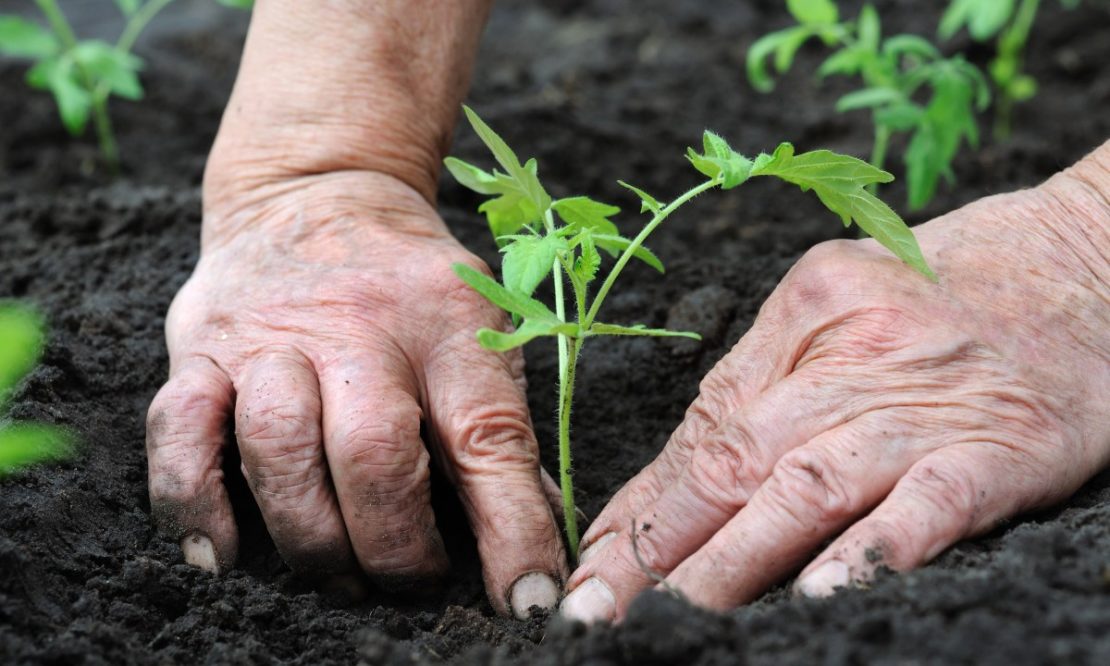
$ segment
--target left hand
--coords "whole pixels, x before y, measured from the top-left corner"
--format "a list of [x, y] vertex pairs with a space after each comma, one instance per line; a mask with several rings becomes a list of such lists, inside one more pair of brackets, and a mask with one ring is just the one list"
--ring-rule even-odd
[[[700, 395], [660, 456], [621, 490], [584, 535], [581, 565], [571, 578], [561, 614], [582, 621], [620, 620], [634, 596], [661, 577], [695, 604], [721, 610], [749, 601], [808, 561], [795, 589], [813, 597], [869, 580], [879, 566], [903, 571], [926, 563], [956, 541], [991, 529], [1007, 517], [1066, 498], [1110, 461], [1110, 427], [1105, 400], [1110, 393], [1110, 244], [1110, 212], [1083, 180], [1064, 173], [1037, 189], [986, 199], [917, 228], [917, 236], [941, 283], [934, 285], [900, 263], [873, 241], [836, 241], [816, 247], [798, 262], [764, 306], [751, 330], [702, 382]], [[629, 530], [637, 530], [636, 554]]]

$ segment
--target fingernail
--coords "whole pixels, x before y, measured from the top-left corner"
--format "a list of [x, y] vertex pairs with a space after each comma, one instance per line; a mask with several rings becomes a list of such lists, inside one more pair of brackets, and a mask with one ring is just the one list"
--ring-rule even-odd
[[583, 565], [590, 558], [600, 552], [607, 543], [617, 536], [615, 532], [609, 532], [600, 537], [593, 542], [586, 548], [580, 551], [578, 559], [579, 566]]
[[559, 586], [552, 577], [540, 572], [533, 572], [521, 576], [512, 586], [509, 596], [509, 604], [515, 617], [520, 620], [530, 619], [530, 610], [534, 605], [546, 610], [554, 609], [557, 605], [560, 593]]
[[800, 580], [796, 585], [797, 592], [805, 597], [814, 598], [822, 598], [832, 595], [837, 588], [845, 587], [850, 584], [850, 569], [845, 563], [838, 560], [831, 560], [823, 564]]
[[594, 577], [588, 579], [564, 599], [560, 609], [560, 615], [566, 619], [591, 624], [611, 621], [615, 615], [615, 598], [611, 590], [599, 579]]
[[181, 543], [181, 546], [186, 563], [212, 573], [219, 573], [219, 568], [213, 544], [209, 538], [198, 534], [185, 536]]

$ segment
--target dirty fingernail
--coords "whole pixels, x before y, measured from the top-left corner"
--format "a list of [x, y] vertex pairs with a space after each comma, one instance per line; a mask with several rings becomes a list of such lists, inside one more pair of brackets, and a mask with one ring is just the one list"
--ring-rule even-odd
[[521, 576], [512, 586], [509, 596], [509, 603], [515, 618], [526, 621], [530, 616], [530, 607], [537, 606], [544, 609], [554, 609], [558, 602], [560, 590], [554, 579], [546, 574], [538, 572], [533, 572]]
[[590, 624], [598, 622], [609, 622], [614, 618], [616, 609], [615, 604], [615, 598], [611, 590], [599, 579], [595, 577], [587, 580], [564, 599], [559, 612], [564, 618]]
[[212, 573], [219, 573], [219, 568], [213, 544], [208, 537], [197, 534], [187, 536], [182, 540], [181, 545], [186, 563]]
[[617, 535], [613, 532], [609, 532], [598, 538], [586, 548], [579, 553], [578, 563], [580, 567], [590, 558], [594, 556], [602, 550], [604, 546]]
[[820, 598], [832, 595], [836, 588], [849, 586], [850, 580], [850, 573], [849, 568], [845, 563], [838, 560], [829, 560], [797, 582], [796, 587], [797, 592], [805, 597]]

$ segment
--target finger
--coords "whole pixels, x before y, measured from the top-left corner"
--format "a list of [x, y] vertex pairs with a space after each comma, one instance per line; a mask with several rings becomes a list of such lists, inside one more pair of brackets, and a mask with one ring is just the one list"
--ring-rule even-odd
[[186, 562], [213, 572], [224, 571], [233, 565], [237, 556], [238, 534], [230, 501], [223, 482], [222, 453], [225, 442], [225, 428], [234, 397], [232, 385], [227, 375], [208, 358], [196, 357], [184, 361], [174, 368], [170, 378], [155, 397], [148, 411], [146, 441], [149, 475], [149, 492], [153, 517], [160, 531], [181, 543]]
[[1019, 512], [1052, 502], [1070, 494], [1075, 488], [1059, 487], [1050, 496], [1044, 493], [1044, 466], [1025, 457], [1016, 450], [991, 443], [966, 443], [947, 447], [922, 459], [910, 469], [881, 504], [837, 539], [801, 573], [795, 588], [800, 594], [817, 597], [829, 595], [837, 588], [871, 581], [880, 566], [900, 572], [913, 569], [931, 560], [955, 542], [993, 529], [1001, 521]]
[[321, 434], [321, 406], [318, 381], [309, 360], [294, 350], [273, 351], [255, 359], [236, 380], [236, 431], [244, 473], [278, 551], [292, 570], [315, 577], [354, 573], [358, 570], [327, 469]]
[[469, 333], [457, 344], [447, 343], [425, 368], [430, 421], [450, 473], [461, 497], [477, 539], [487, 591], [496, 611], [526, 620], [530, 607], [555, 608], [568, 570], [559, 524], [549, 505], [539, 466], [538, 446], [533, 433], [524, 392], [514, 380], [507, 356], [478, 349]]
[[420, 437], [421, 413], [408, 364], [400, 355], [385, 354], [338, 360], [321, 370], [324, 443], [328, 463], [344, 521], [358, 564], [381, 586], [394, 591], [409, 590], [445, 574], [450, 567], [431, 507], [429, 455]]
[[873, 412], [816, 437], [809, 443], [784, 455], [744, 509], [666, 578], [666, 584], [679, 590], [693, 603], [709, 608], [726, 609], [750, 600], [795, 569], [819, 545], [881, 501], [899, 479], [930, 447], [930, 443], [913, 439], [909, 425], [900, 426], [885, 412]]
[[723, 359], [717, 363], [700, 384], [698, 396], [658, 457], [631, 480], [614, 496], [583, 536], [582, 555], [586, 555], [590, 546], [605, 535], [625, 529], [633, 518], [654, 502], [665, 488], [680, 476], [692, 452], [703, 438], [716, 429], [733, 413], [749, 403], [791, 371], [795, 349], [800, 341], [796, 340], [798, 327], [783, 327], [782, 318], [775, 315], [777, 299], [772, 298], [764, 307], [752, 327]]
[[[633, 518], [639, 532], [634, 545], [630, 533], [631, 520], [596, 543], [599, 552], [587, 552], [568, 584], [571, 592], [564, 604], [564, 614], [586, 622], [619, 616], [639, 592], [655, 583], [654, 577], [665, 576], [697, 550], [739, 512], [784, 454], [843, 422], [846, 416], [833, 396], [837, 389], [828, 382], [816, 381], [812, 373], [799, 372], [788, 377], [733, 414], [694, 449], [682, 474], [661, 493], [656, 501]], [[784, 419], [781, 415], [800, 409], [808, 418]], [[580, 584], [587, 588], [580, 594], [576, 591]]]

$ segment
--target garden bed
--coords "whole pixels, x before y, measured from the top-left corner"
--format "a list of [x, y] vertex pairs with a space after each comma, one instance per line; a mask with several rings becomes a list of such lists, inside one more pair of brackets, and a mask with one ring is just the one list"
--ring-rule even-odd
[[[695, 611], [664, 595], [642, 596], [621, 628], [585, 631], [536, 617], [525, 623], [496, 618], [485, 599], [474, 546], [451, 490], [438, 481], [434, 493], [455, 571], [441, 592], [417, 603], [375, 594], [356, 606], [318, 594], [292, 577], [279, 559], [244, 486], [234, 487], [243, 540], [238, 568], [219, 578], [183, 565], [178, 547], [153, 531], [146, 491], [144, 412], [168, 370], [162, 332], [166, 308], [198, 257], [201, 169], [234, 75], [246, 20], [183, 1], [184, 30], [157, 32], [137, 50], [148, 59], [146, 102], [114, 104], [126, 173], [114, 183], [88, 172], [95, 146], [68, 141], [45, 94], [25, 90], [20, 64], [0, 61], [0, 295], [23, 298], [43, 308], [53, 329], [43, 363], [15, 395], [13, 416], [67, 424], [81, 435], [80, 454], [70, 462], [21, 474], [0, 484], [0, 663], [357, 663], [586, 663], [860, 663], [1110, 663], [1110, 474], [1102, 474], [1059, 509], [1014, 521], [986, 537], [956, 546], [918, 573], [881, 577], [869, 590], [846, 591], [824, 601], [792, 600], [785, 586], [724, 617]], [[870, 143], [867, 114], [834, 115], [831, 109], [844, 84], [812, 81], [821, 50], [806, 50], [772, 95], [754, 94], [743, 77], [743, 54], [754, 37], [788, 22], [780, 1], [534, 0], [499, 3], [476, 72], [471, 104], [524, 156], [537, 156], [555, 196], [565, 187], [635, 209], [618, 176], [665, 196], [697, 181], [681, 154], [709, 126], [749, 155], [784, 141], [866, 156]], [[651, 244], [670, 269], [664, 277], [637, 266], [605, 307], [609, 319], [700, 331], [704, 342], [609, 338], [590, 346], [580, 374], [576, 468], [581, 508], [595, 516], [614, 491], [657, 453], [695, 395], [699, 379], [749, 327], [761, 303], [793, 262], [812, 244], [844, 233], [835, 217], [784, 184], [759, 182], [729, 194], [699, 199], [662, 227]], [[1088, 5], [1069, 12], [1048, 1], [1033, 34], [1027, 65], [1042, 85], [1040, 95], [1017, 109], [1013, 140], [966, 153], [956, 164], [958, 187], [946, 187], [915, 223], [985, 195], [1037, 184], [1110, 136], [1110, 9]], [[528, 346], [530, 401], [548, 468], [554, 470], [554, 348], [549, 344]], [[491, 262], [496, 260], [473, 195], [445, 179], [440, 211], [466, 244]], [[878, 3], [888, 29], [924, 30], [937, 16], [907, 0]], [[476, 138], [464, 131], [454, 153], [484, 165], [488, 160]], [[901, 209], [905, 191], [896, 183], [883, 195]], [[972, 58], [982, 63], [989, 53], [972, 48]]]

